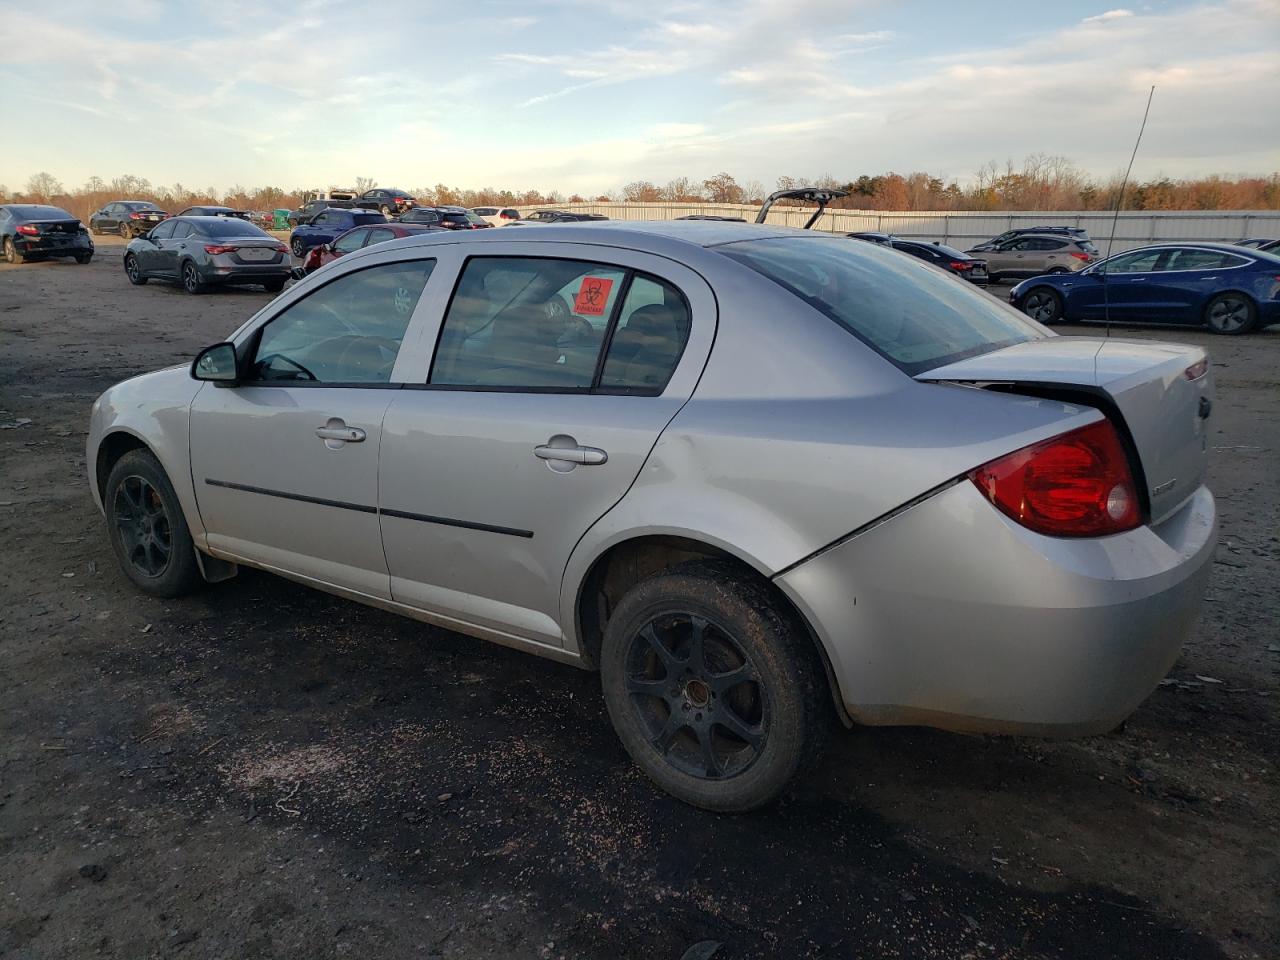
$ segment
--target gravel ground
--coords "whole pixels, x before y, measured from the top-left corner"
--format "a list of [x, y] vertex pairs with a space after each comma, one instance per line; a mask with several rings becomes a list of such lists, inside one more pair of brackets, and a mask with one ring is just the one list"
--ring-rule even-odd
[[1280, 570], [1280, 328], [1242, 339], [1146, 329], [1123, 335], [1192, 340], [1212, 349], [1218, 386], [1211, 481], [1222, 515], [1220, 544], [1201, 624], [1167, 681], [1117, 733], [1069, 743], [867, 728], [839, 737], [825, 764], [775, 808], [742, 818], [707, 815], [666, 799], [637, 774], [608, 728], [595, 676], [390, 616], [251, 571], [185, 600], [162, 602], [138, 595], [118, 572], [86, 487], [83, 442], [89, 404], [102, 389], [135, 373], [189, 359], [198, 347], [219, 340], [268, 298], [260, 292], [227, 291], [194, 298], [159, 284], [130, 288], [120, 269], [121, 246], [104, 241], [90, 267], [61, 262], [0, 268], [0, 773], [0, 957], [672, 958], [702, 940], [723, 943], [715, 957], [1184, 958], [1280, 956], [1280, 790], [1277, 785], [1280, 636], [1276, 584]]

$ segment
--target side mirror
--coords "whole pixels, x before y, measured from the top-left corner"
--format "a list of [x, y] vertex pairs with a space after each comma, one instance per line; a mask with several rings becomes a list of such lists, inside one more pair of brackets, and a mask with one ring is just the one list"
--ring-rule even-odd
[[226, 341], [205, 348], [196, 356], [191, 368], [191, 377], [199, 381], [211, 381], [221, 383], [234, 384], [238, 379], [237, 358], [234, 344]]

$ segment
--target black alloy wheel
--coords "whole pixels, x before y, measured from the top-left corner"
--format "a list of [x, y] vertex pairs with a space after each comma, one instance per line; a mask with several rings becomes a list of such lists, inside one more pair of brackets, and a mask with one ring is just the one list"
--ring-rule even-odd
[[1036, 287], [1025, 296], [1022, 307], [1023, 312], [1035, 320], [1046, 325], [1057, 322], [1062, 318], [1063, 310], [1063, 304], [1061, 296], [1053, 289], [1046, 287]]
[[117, 485], [112, 504], [113, 519], [122, 544], [125, 558], [139, 576], [155, 579], [161, 577], [168, 568], [173, 552], [172, 528], [163, 501], [157, 489], [145, 478], [134, 474], [122, 478]]
[[143, 285], [147, 283], [148, 278], [142, 274], [139, 263], [135, 255], [131, 253], [126, 255], [124, 262], [124, 269], [131, 284], [138, 285]]
[[103, 503], [107, 518], [109, 538], [125, 575], [143, 591], [155, 596], [171, 598], [190, 592], [201, 582], [193, 541], [175, 491], [158, 460], [148, 450], [136, 449], [124, 454], [113, 466], [103, 487]]
[[291, 248], [293, 256], [301, 260], [306, 256], [307, 250], [301, 238], [295, 237], [291, 243]]
[[202, 292], [204, 288], [204, 283], [194, 262], [189, 260], [183, 264], [181, 273], [182, 285], [185, 291], [190, 294], [198, 294]]

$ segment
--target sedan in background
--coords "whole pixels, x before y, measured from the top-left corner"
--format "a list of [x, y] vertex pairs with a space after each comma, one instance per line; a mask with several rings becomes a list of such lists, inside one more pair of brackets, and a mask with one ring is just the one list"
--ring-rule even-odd
[[151, 201], [126, 200], [110, 202], [89, 217], [89, 228], [93, 234], [118, 233], [125, 239], [131, 239], [147, 232], [169, 215]]
[[520, 223], [525, 224], [571, 223], [603, 221], [609, 219], [601, 214], [578, 213], [560, 210], [541, 210], [527, 216]]
[[416, 207], [401, 216], [397, 222], [408, 224], [431, 225], [453, 230], [462, 230], [492, 228], [493, 224], [468, 209], [457, 206], [445, 205]]
[[79, 220], [63, 209], [49, 205], [27, 204], [0, 204], [0, 248], [7, 263], [18, 264], [31, 260], [71, 257], [81, 264], [89, 264], [94, 252], [94, 245], [89, 233]]
[[261, 285], [270, 293], [280, 292], [290, 277], [292, 267], [287, 246], [249, 222], [238, 218], [182, 215], [165, 220], [146, 236], [130, 241], [123, 260], [124, 270], [131, 284], [142, 285], [152, 279], [180, 283], [188, 293], [197, 294], [219, 285]]
[[493, 226], [498, 227], [520, 220], [521, 216], [519, 212], [513, 208], [485, 206], [471, 208], [470, 212], [483, 218]]
[[219, 205], [198, 205], [189, 207], [180, 212], [177, 216], [211, 216], [228, 217], [246, 220], [250, 220], [250, 212]]
[[[836, 723], [926, 724], [971, 732], [1073, 736], [1112, 730], [1148, 696], [1177, 659], [1200, 609], [1218, 540], [1215, 503], [1206, 483], [1213, 375], [1202, 347], [1058, 335], [969, 286], [889, 249], [772, 225], [666, 222], [568, 225], [495, 245], [485, 233], [432, 234], [366, 247], [311, 275], [183, 367], [132, 377], [96, 399], [87, 428], [87, 478], [123, 575], [147, 595], [172, 599], [249, 567], [599, 673], [603, 701], [618, 737], [642, 772], [679, 799], [715, 811], [746, 811], [774, 801], [818, 755]], [[564, 724], [556, 763], [574, 764], [574, 746], [600, 735]], [[253, 590], [238, 593], [239, 615], [252, 616]], [[460, 698], [452, 710], [490, 709]]]
[[1215, 333], [1237, 335], [1280, 322], [1280, 256], [1224, 243], [1157, 244], [1121, 253], [1077, 273], [1037, 277], [1018, 284], [1010, 293], [1010, 302], [1037, 321], [1048, 324], [1065, 321], [1094, 321], [1158, 323], [1205, 326]]
[[329, 243], [311, 248], [304, 262], [304, 273], [309, 274], [338, 258], [369, 246], [394, 239], [443, 230], [439, 226], [410, 224], [399, 222], [392, 222], [379, 225], [356, 227]]
[[990, 283], [996, 283], [1007, 278], [1021, 278], [1052, 274], [1069, 274], [1083, 269], [1098, 258], [1099, 252], [1091, 240], [1049, 235], [1034, 235], [1026, 234], [1002, 242], [993, 249], [985, 250], [985, 245], [969, 249], [968, 254], [986, 260]]
[[326, 208], [306, 223], [299, 224], [292, 233], [289, 246], [294, 256], [302, 260], [310, 248], [331, 242], [356, 226], [386, 224], [386, 219], [380, 212], [358, 208], [348, 209]]
[[359, 195], [354, 202], [355, 206], [368, 209], [377, 209], [387, 218], [396, 217], [417, 205], [414, 197], [402, 190], [391, 188], [374, 188]]
[[984, 286], [988, 284], [987, 264], [982, 258], [975, 257], [940, 243], [908, 239], [877, 232], [856, 232], [845, 235], [852, 238], [891, 248], [918, 258], [976, 284]]

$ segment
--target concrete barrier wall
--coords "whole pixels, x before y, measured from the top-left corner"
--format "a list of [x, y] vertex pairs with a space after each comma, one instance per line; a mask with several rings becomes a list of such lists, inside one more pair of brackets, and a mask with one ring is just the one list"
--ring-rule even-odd
[[[879, 231], [906, 237], [937, 241], [963, 249], [1011, 228], [1045, 225], [1077, 226], [1086, 229], [1105, 254], [1112, 231], [1114, 213], [1096, 211], [1037, 212], [1033, 211], [998, 212], [962, 211], [945, 212], [828, 210], [813, 229], [832, 232]], [[1252, 237], [1280, 238], [1280, 211], [1147, 211], [1121, 213], [1115, 225], [1114, 252], [1156, 242], [1188, 240], [1232, 242]], [[554, 208], [601, 214], [615, 220], [665, 220], [693, 214], [739, 217], [752, 222], [760, 208], [756, 205], [680, 203], [592, 202], [559, 205]], [[768, 223], [802, 227], [814, 208], [793, 206], [771, 208]]]

